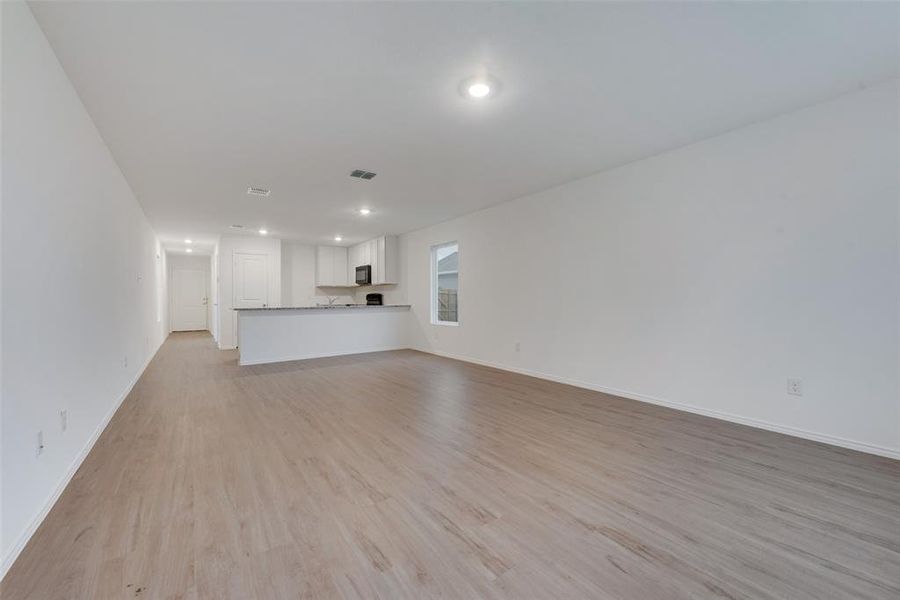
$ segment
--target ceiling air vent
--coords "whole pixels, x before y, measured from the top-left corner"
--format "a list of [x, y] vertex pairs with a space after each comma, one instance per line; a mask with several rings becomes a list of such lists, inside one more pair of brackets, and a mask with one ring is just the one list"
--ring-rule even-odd
[[376, 173], [366, 171], [357, 169], [351, 172], [350, 176], [352, 177], [364, 179], [369, 180], [373, 179], [376, 175]]
[[270, 190], [264, 188], [254, 187], [250, 187], [246, 190], [248, 195], [253, 195], [267, 197], [271, 194]]

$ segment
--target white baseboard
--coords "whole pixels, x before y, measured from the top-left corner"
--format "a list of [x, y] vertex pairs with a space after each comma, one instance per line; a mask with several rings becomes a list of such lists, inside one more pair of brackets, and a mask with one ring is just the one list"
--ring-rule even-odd
[[900, 449], [895, 449], [779, 424], [667, 400], [630, 391], [618, 389], [545, 373], [433, 350], [426, 350], [417, 347], [416, 350], [448, 358], [521, 374], [630, 399], [757, 428], [875, 455], [900, 460]]
[[1, 581], [27, 544], [40, 525], [49, 513], [84, 461], [107, 426], [114, 415], [137, 383], [165, 340], [165, 336], [154, 351], [144, 363], [130, 383], [98, 425], [81, 450], [75, 458], [55, 489], [53, 493], [10, 549], [0, 565], [0, 581]]

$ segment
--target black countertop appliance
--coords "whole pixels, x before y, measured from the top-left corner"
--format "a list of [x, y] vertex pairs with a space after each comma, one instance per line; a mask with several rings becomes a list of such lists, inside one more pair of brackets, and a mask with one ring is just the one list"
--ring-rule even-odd
[[383, 305], [383, 295], [380, 293], [370, 293], [366, 295], [366, 305]]

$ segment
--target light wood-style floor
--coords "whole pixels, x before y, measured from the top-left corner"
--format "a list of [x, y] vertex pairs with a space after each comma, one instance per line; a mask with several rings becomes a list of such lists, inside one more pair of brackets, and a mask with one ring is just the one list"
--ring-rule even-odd
[[900, 597], [900, 463], [536, 379], [408, 351], [249, 367], [237, 367], [236, 353], [216, 351], [208, 334], [172, 334], [2, 584], [2, 600], [34, 599], [201, 598], [439, 598], [594, 599], [752, 598], [803, 599]]

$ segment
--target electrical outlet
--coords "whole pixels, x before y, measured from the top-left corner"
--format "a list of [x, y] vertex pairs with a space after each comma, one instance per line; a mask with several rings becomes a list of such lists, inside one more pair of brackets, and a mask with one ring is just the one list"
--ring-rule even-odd
[[127, 368], [128, 366], [128, 359], [127, 354], [124, 358], [124, 368]]
[[797, 378], [787, 378], [787, 393], [790, 395], [799, 396], [803, 396], [803, 387], [802, 380]]
[[521, 346], [520, 342], [516, 342], [515, 345], [515, 352], [520, 352], [521, 348]]
[[38, 430], [37, 435], [37, 456], [41, 455], [44, 449], [44, 445], [43, 432]]
[[60, 421], [61, 431], [64, 432], [67, 430], [67, 410], [64, 409], [60, 411]]

